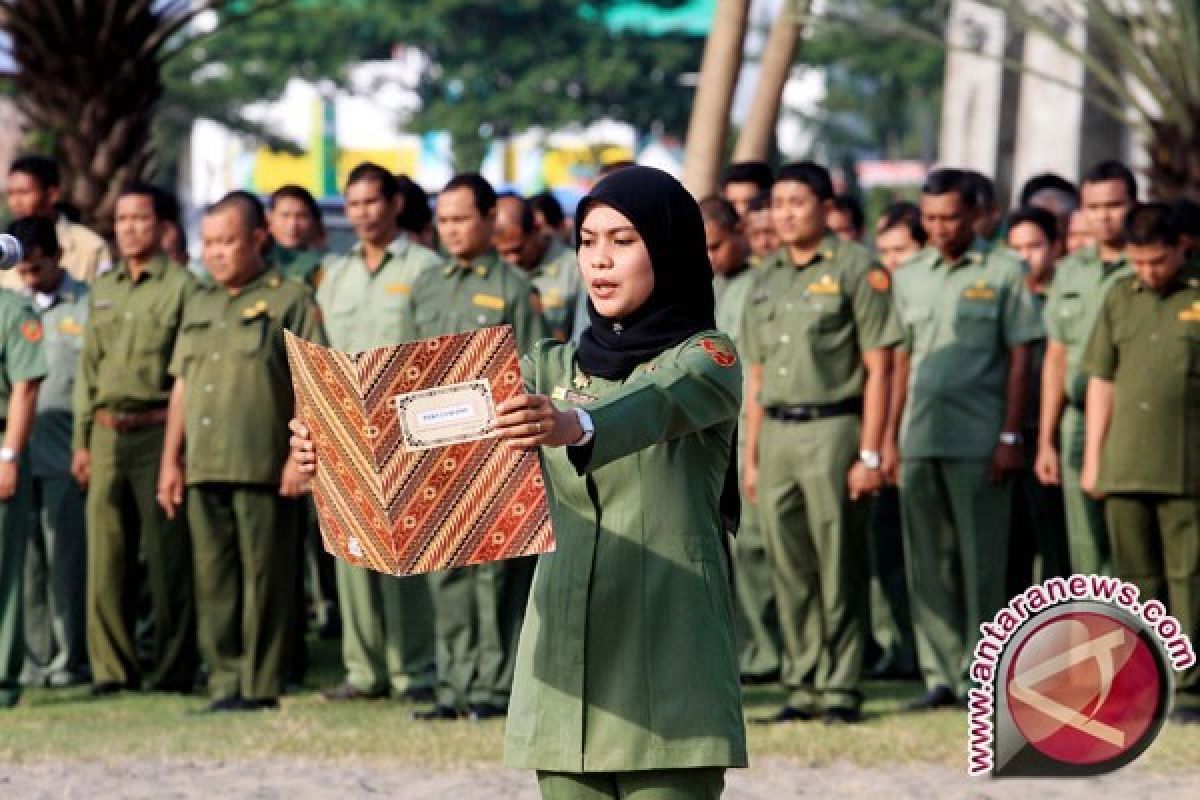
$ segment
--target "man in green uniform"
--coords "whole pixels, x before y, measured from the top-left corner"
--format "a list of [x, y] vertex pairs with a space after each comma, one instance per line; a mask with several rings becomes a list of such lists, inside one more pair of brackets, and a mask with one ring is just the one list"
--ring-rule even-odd
[[169, 370], [174, 378], [157, 490], [158, 502], [169, 519], [182, 508], [185, 491], [194, 557], [199, 641], [208, 668], [212, 711], [249, 711], [276, 708], [283, 686], [289, 634], [288, 622], [297, 565], [295, 505], [282, 497], [300, 495], [305, 481], [288, 458], [287, 423], [295, 413], [283, 331], [323, 344], [324, 337], [310, 290], [266, 267], [261, 252], [268, 238], [264, 210], [253, 194], [234, 191], [206, 211], [202, 224], [203, 260], [213, 279], [188, 302]]
[[30, 466], [24, 448], [34, 422], [39, 383], [48, 371], [42, 347], [43, 331], [41, 323], [22, 297], [8, 290], [0, 289], [0, 407], [5, 415], [0, 420], [2, 439], [0, 445], [0, 709], [12, 707], [18, 702], [20, 693], [19, 680], [26, 656], [23, 632], [22, 609], [23, 578], [29, 510]]
[[323, 238], [324, 232], [321, 210], [310, 192], [301, 186], [285, 185], [271, 194], [268, 205], [268, 222], [272, 243], [269, 258], [282, 275], [306, 283], [315, 289], [321, 278], [321, 265], [324, 255], [319, 246], [319, 241]]
[[[1178, 224], [1166, 204], [1154, 203], [1136, 207], [1125, 217], [1124, 234], [1133, 274], [1116, 277], [1102, 301], [1079, 366], [1090, 378], [1087, 391], [1086, 440], [1081, 486], [1096, 497], [1102, 493], [1116, 576], [1139, 587], [1141, 604], [1156, 599], [1163, 602], [1193, 643], [1200, 634], [1200, 266], [1186, 262]], [[1193, 666], [1179, 676], [1178, 690], [1194, 697], [1200, 689], [1200, 670]], [[1200, 722], [1200, 709], [1193, 705], [1177, 709], [1180, 721]]]
[[[781, 639], [772, 575], [760, 524], [757, 505], [743, 496], [739, 528], [732, 544], [734, 583], [738, 608], [738, 622], [740, 674], [743, 682], [749, 684], [773, 682], [779, 678]], [[716, 322], [718, 328], [735, 340], [741, 331], [744, 311], [756, 274], [748, 262], [749, 249], [743, 231], [743, 224], [731, 203], [721, 197], [710, 197], [700, 203], [709, 258], [713, 271]], [[744, 443], [739, 442], [739, 458], [744, 449]], [[738, 431], [744, 433], [745, 427], [742, 423]]]
[[39, 217], [24, 217], [11, 224], [8, 232], [21, 242], [25, 257], [15, 268], [26, 287], [25, 296], [41, 319], [48, 372], [38, 391], [37, 413], [29, 444], [33, 520], [26, 554], [24, 627], [27, 646], [26, 682], [63, 688], [88, 679], [85, 618], [86, 550], [83, 491], [71, 476], [72, 391], [87, 313], [87, 286], [71, 277], [59, 264], [60, 247], [53, 222]]
[[977, 204], [972, 182], [960, 170], [946, 169], [931, 172], [921, 193], [921, 214], [932, 244], [896, 273], [895, 301], [906, 335], [897, 355], [888, 440], [898, 442], [900, 490], [905, 552], [918, 661], [928, 693], [909, 708], [923, 710], [956, 705], [965, 690], [965, 671], [982, 623], [1006, 602], [1005, 582], [1013, 477], [1023, 466], [1022, 421], [1027, 390], [1029, 345], [1044, 334], [1024, 280], [1024, 268], [1016, 257], [977, 238], [973, 229]]
[[[408, 299], [419, 276], [439, 266], [438, 256], [401, 234], [396, 221], [402, 198], [394, 175], [378, 165], [366, 161], [352, 169], [345, 186], [347, 214], [359, 241], [349, 253], [328, 258], [317, 297], [331, 346], [350, 353], [404, 342], [409, 310]], [[400, 698], [415, 702], [431, 698], [435, 659], [432, 603], [428, 579], [424, 576], [394, 577], [338, 561], [335, 565], [343, 631], [342, 652], [346, 675], [343, 683], [324, 692], [325, 699], [336, 702], [386, 696], [390, 691]]]
[[771, 167], [764, 162], [758, 161], [733, 162], [723, 170], [720, 181], [720, 195], [733, 205], [740, 218], [744, 218], [750, 210], [750, 204], [756, 198], [770, 194], [775, 179]]
[[502, 258], [510, 265], [523, 270], [539, 293], [545, 320], [555, 338], [564, 342], [571, 336], [581, 288], [581, 281], [574, 253], [561, 244], [557, 238], [538, 230], [533, 207], [527, 200], [518, 196], [503, 196], [498, 199], [493, 243]]
[[782, 680], [789, 693], [785, 706], [767, 722], [785, 722], [822, 716], [828, 724], [861, 720], [860, 682], [867, 631], [866, 497], [882, 485], [880, 451], [887, 414], [887, 382], [892, 350], [901, 337], [892, 310], [889, 273], [871, 265], [867, 252], [859, 245], [837, 239], [825, 224], [834, 194], [828, 170], [807, 161], [782, 167], [772, 190], [772, 216], [784, 247], [762, 265], [745, 311], [739, 344], [749, 368], [746, 395], [746, 451], [743, 464], [745, 494], [758, 501], [774, 582], [783, 639]]
[[1115, 279], [1130, 273], [1124, 254], [1123, 224], [1125, 216], [1137, 201], [1135, 178], [1128, 168], [1117, 162], [1101, 162], [1086, 174], [1081, 187], [1081, 201], [1095, 244], [1070, 255], [1059, 264], [1047, 300], [1044, 316], [1048, 337], [1042, 376], [1039, 439], [1036, 469], [1039, 480], [1048, 485], [1061, 485], [1063, 489], [1071, 572], [1089, 574], [1111, 571], [1110, 543], [1101, 504], [1082, 490], [1079, 481], [1084, 445], [1084, 413], [1087, 379], [1078, 366], [1105, 292]]
[[196, 664], [190, 542], [185, 524], [167, 519], [154, 499], [171, 381], [167, 371], [185, 305], [197, 288], [189, 271], [170, 265], [160, 248], [162, 222], [153, 187], [136, 183], [124, 188], [117, 199], [115, 229], [121, 260], [115, 269], [101, 276], [93, 286], [75, 386], [72, 474], [88, 491], [85, 516], [88, 535], [88, 648], [97, 695], [141, 687], [144, 667], [139, 662], [133, 636], [138, 553], [144, 553], [154, 624], [151, 662], [145, 672], [145, 689], [187, 692], [193, 688]]
[[[453, 260], [418, 277], [409, 296], [411, 310], [401, 320], [404, 340], [417, 340], [505, 324], [512, 324], [521, 353], [528, 352], [533, 343], [548, 336], [536, 291], [525, 276], [504, 262], [492, 246], [497, 197], [491, 185], [476, 173], [455, 175], [438, 196], [436, 219], [439, 237]], [[517, 644], [535, 559], [525, 558], [431, 574], [437, 634], [437, 696], [434, 708], [414, 715], [419, 719], [455, 719], [466, 713], [479, 720], [506, 713]]]

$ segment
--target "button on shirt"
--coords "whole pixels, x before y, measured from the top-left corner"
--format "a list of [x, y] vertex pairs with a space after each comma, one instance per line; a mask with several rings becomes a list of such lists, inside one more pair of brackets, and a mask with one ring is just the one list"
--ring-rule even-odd
[[1162, 293], [1147, 288], [1134, 274], [1119, 277], [1104, 297], [1080, 365], [1084, 373], [1113, 383], [1113, 410], [1100, 465], [1097, 488], [1106, 492], [1156, 492], [1177, 495], [1200, 496], [1200, 265], [1186, 265]]
[[43, 346], [49, 371], [38, 388], [37, 411], [29, 442], [29, 450], [33, 474], [42, 477], [69, 476], [70, 469], [73, 416], [72, 405], [75, 377], [82, 345], [88, 309], [88, 287], [65, 272], [58, 287], [52, 292], [27, 294], [42, 322]]
[[905, 458], [988, 458], [993, 451], [1004, 423], [1010, 349], [1044, 338], [1043, 324], [1024, 280], [1024, 266], [1009, 252], [977, 239], [957, 262], [947, 262], [936, 249], [926, 248], [895, 274], [895, 301], [904, 329], [903, 349], [911, 355], [906, 407], [900, 437], [901, 452]]
[[902, 338], [892, 307], [889, 276], [882, 268], [872, 266], [867, 251], [854, 243], [844, 242], [827, 235], [811, 262], [795, 266], [785, 248], [770, 256], [758, 270], [745, 310], [737, 346], [748, 363], [763, 365], [759, 402], [765, 407], [788, 404], [828, 404], [862, 396], [865, 376], [861, 355], [867, 351], [896, 345]]

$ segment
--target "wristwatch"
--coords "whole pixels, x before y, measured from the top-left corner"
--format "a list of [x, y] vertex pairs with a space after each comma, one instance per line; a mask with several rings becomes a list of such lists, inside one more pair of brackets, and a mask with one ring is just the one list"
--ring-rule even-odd
[[881, 466], [881, 457], [879, 452], [870, 450], [861, 450], [859, 454], [859, 459], [869, 470], [878, 470]]
[[576, 408], [574, 410], [578, 419], [582, 434], [579, 439], [570, 446], [584, 446], [590, 443], [594, 436], [594, 425], [590, 416], [584, 409]]
[[14, 448], [8, 447], [0, 447], [0, 462], [5, 463], [12, 463], [17, 461], [18, 457], [18, 452]]
[[1010, 446], [1019, 446], [1023, 441], [1023, 437], [1021, 433], [1017, 432], [1005, 431], [1000, 434], [999, 440], [1002, 444]]

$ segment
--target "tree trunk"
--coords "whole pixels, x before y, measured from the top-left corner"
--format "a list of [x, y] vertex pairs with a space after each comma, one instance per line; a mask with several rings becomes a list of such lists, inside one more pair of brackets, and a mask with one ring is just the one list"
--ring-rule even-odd
[[770, 153], [783, 92], [803, 27], [802, 19], [809, 12], [810, 0], [786, 0], [784, 8], [773, 24], [762, 57], [759, 76], [748, 117], [741, 131], [733, 156], [734, 161], [767, 160]]
[[699, 199], [715, 192], [729, 130], [731, 106], [742, 62], [742, 53], [750, 0], [720, 0], [715, 11], [712, 27], [706, 41], [700, 76], [690, 118], [686, 142], [683, 183]]

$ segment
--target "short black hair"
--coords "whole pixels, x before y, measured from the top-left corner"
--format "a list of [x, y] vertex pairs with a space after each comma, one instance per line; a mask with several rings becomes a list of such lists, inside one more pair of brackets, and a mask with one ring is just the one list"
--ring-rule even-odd
[[1055, 173], [1040, 173], [1029, 178], [1023, 185], [1019, 194], [1019, 207], [1024, 208], [1029, 206], [1034, 196], [1043, 190], [1054, 190], [1068, 194], [1078, 201], [1078, 188], [1069, 180]]
[[991, 178], [976, 170], [962, 170], [964, 180], [975, 198], [975, 207], [982, 209], [994, 209], [997, 204], [995, 185]]
[[940, 196], [952, 193], [957, 193], [967, 209], [973, 210], [978, 208], [978, 196], [974, 187], [964, 171], [952, 168], [939, 168], [929, 173], [922, 187], [922, 194], [932, 196]]
[[403, 207], [397, 218], [397, 223], [400, 228], [405, 231], [418, 234], [424, 232], [432, 222], [432, 214], [430, 207], [428, 195], [422, 187], [406, 175], [401, 174], [396, 176], [396, 180], [404, 200]]
[[1188, 198], [1181, 198], [1174, 201], [1171, 205], [1176, 224], [1181, 234], [1195, 238], [1200, 236], [1200, 204]]
[[56, 232], [54, 220], [33, 216], [26, 216], [14, 220], [7, 226], [7, 233], [15, 238], [20, 244], [27, 259], [36, 248], [44, 255], [56, 258], [61, 254], [61, 248]]
[[907, 228], [912, 239], [923, 247], [928, 241], [928, 234], [921, 221], [920, 209], [916, 204], [905, 201], [895, 201], [885, 207], [880, 217], [877, 233], [882, 233], [900, 227]]
[[533, 206], [526, 198], [515, 192], [504, 192], [498, 196], [498, 199], [510, 199], [518, 202], [518, 224], [523, 234], [527, 235], [533, 233], [536, 227], [536, 218]]
[[290, 199], [301, 202], [318, 225], [323, 225], [323, 216], [319, 206], [311, 192], [304, 187], [294, 184], [289, 184], [281, 187], [272, 192], [268, 200], [268, 208], [273, 211], [281, 200]]
[[159, 212], [159, 218], [166, 221], [180, 222], [182, 218], [182, 207], [179, 199], [175, 193], [159, 186], [154, 186], [157, 208]]
[[61, 172], [58, 164], [54, 159], [41, 155], [31, 154], [17, 157], [9, 167], [9, 175], [16, 173], [26, 174], [36, 180], [43, 190], [61, 187]]
[[1171, 206], [1164, 203], [1146, 203], [1136, 205], [1127, 215], [1124, 222], [1123, 233], [1126, 244], [1142, 246], [1160, 244], [1172, 247], [1180, 243], [1181, 231]]
[[722, 172], [719, 183], [722, 189], [730, 183], [751, 183], [755, 185], [762, 191], [769, 190], [775, 181], [772, 169], [768, 164], [762, 161], [743, 161], [729, 164]]
[[242, 190], [233, 190], [224, 195], [221, 199], [209, 206], [204, 213], [207, 216], [233, 209], [237, 210], [248, 230], [267, 229], [267, 222], [264, 206], [257, 196], [252, 193]]
[[1138, 195], [1136, 178], [1131, 170], [1122, 162], [1115, 160], [1106, 160], [1096, 164], [1085, 174], [1081, 182], [1081, 186], [1089, 184], [1113, 181], [1119, 181], [1124, 185], [1129, 199], [1136, 202]]
[[1019, 208], [1008, 216], [1007, 227], [1010, 232], [1019, 225], [1027, 223], [1034, 225], [1042, 231], [1048, 242], [1053, 244], [1059, 240], [1059, 230], [1058, 221], [1054, 214], [1044, 209], [1032, 206]]
[[741, 220], [733, 204], [724, 198], [717, 196], [709, 196], [700, 201], [699, 206], [704, 221], [713, 223], [726, 231], [735, 231]]
[[770, 209], [771, 202], [769, 190], [761, 192], [751, 199], [747, 206], [747, 212], [759, 212]]
[[829, 172], [825, 167], [810, 161], [788, 163], [780, 168], [775, 180], [775, 184], [786, 182], [798, 182], [808, 187], [821, 202], [835, 198], [832, 180]]
[[130, 181], [122, 186], [117, 195], [117, 200], [129, 196], [148, 197], [151, 201], [154, 212], [157, 220], [162, 221], [174, 219], [171, 203], [162, 189], [152, 184], [142, 181]]
[[400, 191], [396, 177], [389, 171], [383, 167], [373, 162], [361, 162], [352, 169], [347, 177], [345, 186], [347, 191], [353, 185], [366, 181], [371, 181], [378, 185], [385, 199], [392, 200]]
[[835, 209], [850, 216], [852, 225], [856, 231], [863, 232], [865, 223], [865, 212], [861, 202], [854, 195], [846, 194], [839, 194], [834, 197], [833, 202]]
[[474, 172], [455, 174], [443, 189], [442, 193], [462, 188], [466, 188], [470, 190], [473, 196], [475, 205], [480, 214], [486, 216], [495, 208], [497, 197], [495, 190], [489, 182], [479, 174]]
[[563, 223], [565, 216], [563, 208], [553, 193], [549, 191], [542, 191], [530, 197], [529, 201], [537, 212], [541, 213], [547, 224], [556, 229]]

